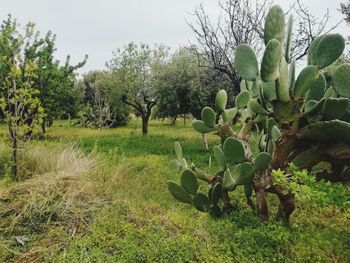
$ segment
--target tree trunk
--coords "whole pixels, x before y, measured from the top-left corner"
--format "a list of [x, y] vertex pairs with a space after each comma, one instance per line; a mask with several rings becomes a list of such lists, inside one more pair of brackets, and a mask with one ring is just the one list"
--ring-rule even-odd
[[202, 140], [204, 149], [208, 151], [209, 147], [208, 149], [208, 145], [207, 134], [203, 133], [202, 136]]
[[148, 133], [148, 128], [149, 116], [145, 115], [147, 116], [142, 116], [142, 135], [147, 135]]
[[253, 181], [253, 186], [256, 193], [257, 207], [257, 213], [260, 219], [266, 221], [269, 219], [269, 215], [267, 197], [266, 189], [270, 184], [270, 180], [268, 175], [267, 172], [260, 172], [260, 171], [255, 173]]
[[295, 209], [295, 198], [294, 194], [289, 191], [290, 192], [284, 193], [283, 192], [284, 188], [283, 187], [278, 185], [274, 185], [268, 189], [269, 192], [277, 195], [280, 201], [278, 209], [276, 216], [276, 219], [284, 221], [285, 223], [289, 223], [289, 220], [290, 216]]
[[46, 134], [46, 121], [44, 117], [41, 124], [42, 133], [45, 134]]
[[184, 120], [184, 128], [186, 125], [186, 114], [185, 113], [183, 118]]
[[12, 176], [14, 180], [17, 180], [18, 178], [18, 174], [17, 161], [18, 163], [17, 158], [17, 147], [18, 149], [17, 141], [18, 140], [14, 139], [12, 145]]

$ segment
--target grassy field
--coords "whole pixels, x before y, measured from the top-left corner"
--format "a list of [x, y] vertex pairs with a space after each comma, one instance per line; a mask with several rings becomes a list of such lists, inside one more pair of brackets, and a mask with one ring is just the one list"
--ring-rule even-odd
[[[180, 123], [174, 126], [159, 122], [151, 121], [149, 137], [140, 136], [140, 123], [134, 120], [126, 127], [116, 129], [96, 130], [73, 127], [66, 121], [57, 121], [44, 137], [37, 136], [21, 153], [25, 160], [21, 164], [23, 181], [13, 183], [5, 174], [8, 168], [3, 166], [0, 181], [0, 262], [280, 262], [350, 262], [350, 209], [344, 205], [344, 198], [350, 197], [349, 187], [327, 184], [322, 201], [311, 200], [299, 203], [288, 227], [274, 221], [260, 222], [245, 203], [242, 188], [231, 195], [239, 210], [224, 218], [215, 220], [189, 206], [175, 202], [166, 189], [166, 182], [170, 179], [178, 180], [179, 175], [170, 171], [166, 164], [173, 158], [173, 142], [178, 141], [182, 144], [186, 159], [206, 168], [210, 154], [203, 149], [200, 135], [194, 132], [190, 126], [184, 127]], [[9, 149], [0, 141], [0, 163], [8, 163]], [[0, 140], [5, 141], [5, 127], [0, 129]], [[213, 135], [209, 140], [210, 148], [217, 141]], [[271, 201], [271, 211], [276, 211], [276, 200]], [[207, 186], [202, 184], [201, 189], [206, 192]]]

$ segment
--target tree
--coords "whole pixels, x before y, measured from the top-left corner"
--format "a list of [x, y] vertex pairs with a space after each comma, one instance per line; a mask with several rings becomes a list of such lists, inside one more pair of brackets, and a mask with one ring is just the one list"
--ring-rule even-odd
[[138, 45], [131, 43], [122, 49], [117, 49], [113, 54], [113, 58], [106, 64], [115, 78], [119, 86], [123, 89], [124, 93], [121, 98], [125, 104], [133, 108], [136, 112], [140, 114], [142, 119], [142, 134], [147, 136], [148, 130], [148, 124], [153, 107], [156, 105], [157, 101], [154, 90], [154, 72], [156, 68], [162, 66], [168, 55], [168, 48], [161, 45], [152, 49], [148, 45], [142, 44]]
[[[36, 77], [33, 80], [33, 87], [40, 91], [39, 97], [42, 105], [45, 110], [45, 117], [42, 123], [42, 129], [45, 133], [45, 126], [50, 126], [55, 118], [62, 117], [73, 116], [77, 113], [79, 105], [79, 94], [75, 88], [74, 84], [75, 78], [75, 70], [81, 67], [85, 64], [86, 60], [73, 66], [69, 64], [70, 57], [68, 56], [64, 65], [60, 66], [60, 61], [54, 59], [54, 52], [56, 51], [55, 44], [56, 36], [49, 31], [43, 39], [39, 32], [35, 31], [35, 24], [28, 22], [23, 40], [24, 42], [22, 47], [23, 51], [22, 62], [20, 66], [23, 74], [27, 64], [31, 61], [36, 63], [35, 72]], [[0, 32], [2, 37], [0, 51], [3, 54], [8, 54], [10, 51], [10, 43], [15, 38], [18, 31], [19, 25], [16, 20], [9, 15], [7, 19], [3, 21]], [[3, 82], [9, 71], [10, 67], [8, 61], [4, 61], [0, 58], [1, 65], [0, 74], [0, 82]], [[0, 87], [1, 94], [3, 92]]]
[[346, 18], [344, 18], [347, 23], [350, 23], [350, 1], [346, 2], [348, 3], [341, 3], [340, 5], [341, 9], [340, 10], [345, 17]]
[[193, 58], [187, 49], [184, 48], [173, 54], [171, 61], [159, 68], [155, 75], [155, 79], [154, 84], [158, 101], [156, 111], [156, 115], [159, 117], [170, 117], [174, 124], [178, 116], [182, 115], [185, 122], [186, 116], [191, 112], [191, 102], [189, 96], [192, 83], [195, 78], [196, 70], [197, 65], [193, 63]]
[[[201, 66], [208, 66], [227, 75], [233, 85], [233, 93], [238, 93], [241, 79], [234, 66], [233, 59], [236, 49], [239, 44], [249, 44], [259, 57], [263, 45], [263, 20], [272, 3], [270, 0], [241, 1], [237, 0], [225, 0], [218, 3], [222, 14], [217, 23], [213, 23], [202, 5], [194, 11], [196, 22], [189, 25], [196, 37], [198, 45], [194, 47], [199, 56], [203, 56], [211, 63]], [[302, 5], [299, 0], [297, 0], [288, 12], [296, 14], [294, 19], [298, 27], [295, 34], [293, 34], [293, 40], [291, 44], [291, 57], [297, 59], [301, 59], [306, 56], [310, 43], [319, 35], [334, 29], [337, 25], [333, 26], [328, 31], [327, 27], [329, 16], [328, 12], [320, 19], [311, 14], [306, 6]]]
[[38, 77], [35, 86], [37, 86], [40, 91], [40, 99], [45, 111], [45, 117], [42, 123], [42, 130], [44, 134], [46, 126], [51, 126], [54, 119], [65, 117], [75, 117], [79, 109], [81, 96], [74, 86], [76, 72], [75, 71], [85, 65], [88, 56], [81, 62], [75, 65], [70, 65], [70, 56], [67, 56], [64, 65], [60, 65], [60, 61], [54, 59], [54, 52], [56, 51], [55, 44], [56, 36], [49, 32], [45, 35], [45, 38], [40, 40], [41, 43], [37, 50], [33, 55], [33, 59], [36, 59], [38, 66], [37, 73]]
[[21, 53], [28, 31], [32, 27], [28, 25], [25, 37], [15, 31], [11, 32], [11, 38], [3, 38], [0, 45], [1, 49], [1, 55], [3, 74], [6, 70], [6, 76], [2, 75], [3, 79], [1, 79], [2, 96], [0, 99], [0, 111], [6, 122], [8, 127], [8, 131], [12, 149], [12, 175], [14, 180], [18, 180], [18, 159], [17, 155], [19, 147], [29, 140], [35, 125], [40, 124], [43, 114], [43, 110], [38, 97], [39, 91], [33, 87], [36, 69], [36, 65], [33, 61], [24, 59], [26, 57]]
[[174, 120], [180, 115], [185, 118], [189, 113], [197, 119], [201, 119], [201, 110], [204, 106], [209, 105], [214, 106], [216, 92], [222, 88], [228, 90], [229, 92], [231, 84], [227, 77], [220, 73], [209, 68], [202, 67], [198, 67], [197, 57], [191, 48], [182, 48], [174, 53], [170, 62], [163, 66], [156, 75], [155, 84], [158, 101], [156, 115], [162, 117], [169, 117]]
[[121, 91], [110, 72], [104, 71], [91, 71], [83, 76], [83, 78], [80, 82], [83, 87], [84, 96], [83, 101], [85, 105], [84, 116], [86, 119], [83, 124], [94, 128], [113, 127], [124, 125], [129, 121], [129, 111], [128, 109], [121, 100]]

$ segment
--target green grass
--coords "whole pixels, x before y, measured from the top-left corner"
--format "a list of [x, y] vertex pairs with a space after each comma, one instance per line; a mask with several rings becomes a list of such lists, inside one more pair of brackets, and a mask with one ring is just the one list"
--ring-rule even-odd
[[[166, 183], [169, 179], [178, 180], [179, 175], [170, 171], [166, 165], [173, 157], [173, 141], [179, 141], [182, 145], [186, 159], [205, 168], [209, 158], [209, 153], [202, 149], [201, 136], [193, 131], [190, 126], [184, 127], [180, 124], [173, 126], [158, 122], [151, 122], [149, 137], [140, 136], [140, 122], [132, 121], [127, 127], [105, 130], [84, 129], [73, 127], [66, 121], [57, 121], [45, 138], [37, 138], [29, 144], [27, 156], [35, 149], [43, 144], [48, 151], [76, 142], [76, 151], [83, 151], [87, 158], [94, 158], [93, 165], [89, 171], [74, 177], [76, 170], [67, 168], [66, 172], [55, 171], [50, 174], [35, 175], [31, 178], [15, 184], [6, 177], [0, 180], [0, 262], [38, 261], [57, 262], [350, 262], [350, 211], [332, 202], [322, 205], [311, 201], [299, 203], [288, 227], [272, 220], [266, 223], [259, 221], [245, 203], [242, 188], [234, 192], [232, 198], [239, 209], [227, 217], [216, 220], [188, 206], [174, 201], [167, 191]], [[19, 246], [16, 236], [27, 236], [30, 240]], [[271, 214], [276, 210], [276, 200], [271, 196]], [[209, 136], [210, 149], [217, 141], [215, 136]], [[6, 155], [0, 144], [0, 161]], [[74, 167], [81, 163], [87, 161], [76, 159]], [[201, 190], [206, 191], [208, 186], [201, 184]], [[0, 128], [0, 134], [4, 134], [5, 130]], [[333, 194], [338, 192], [338, 188], [334, 188]], [[75, 161], [76, 157], [66, 157]], [[26, 207], [25, 213], [19, 214]]]

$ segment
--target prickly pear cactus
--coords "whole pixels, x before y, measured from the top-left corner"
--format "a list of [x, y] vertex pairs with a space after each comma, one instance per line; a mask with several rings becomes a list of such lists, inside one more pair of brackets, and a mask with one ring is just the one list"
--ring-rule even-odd
[[[229, 193], [239, 186], [243, 186], [249, 204], [254, 208], [251, 199], [254, 190], [257, 201], [256, 210], [259, 217], [265, 220], [269, 219], [267, 200], [267, 193], [276, 194], [280, 201], [277, 218], [287, 221], [295, 207], [293, 193], [285, 191], [283, 186], [273, 184], [271, 169], [287, 169], [290, 161], [302, 168], [311, 169], [321, 162], [329, 162], [333, 171], [318, 173], [319, 177], [350, 180], [350, 64], [342, 64], [336, 68], [332, 77], [332, 86], [327, 86], [322, 70], [337, 60], [345, 49], [345, 39], [338, 34], [330, 34], [319, 36], [310, 44], [308, 56], [308, 65], [296, 76], [295, 62], [290, 53], [293, 20], [290, 16], [286, 26], [284, 13], [280, 7], [275, 5], [269, 11], [265, 21], [264, 34], [265, 49], [260, 64], [252, 48], [244, 44], [238, 46], [234, 60], [235, 68], [242, 78], [241, 91], [235, 98], [235, 108], [226, 109], [227, 95], [223, 89], [217, 94], [215, 110], [205, 106], [202, 112], [202, 120], [193, 121], [193, 128], [201, 134], [213, 132], [221, 138], [221, 144], [213, 147], [213, 153], [220, 169], [215, 175], [207, 175], [194, 165], [184, 165], [182, 154], [177, 156], [178, 160], [171, 162], [173, 167], [181, 171], [180, 185], [174, 182], [168, 184], [170, 193], [181, 202], [192, 204], [197, 209], [218, 216], [232, 209]], [[198, 193], [198, 182], [195, 177], [212, 185], [208, 194]], [[243, 127], [236, 134], [231, 127], [233, 118], [239, 116], [234, 124]]]

